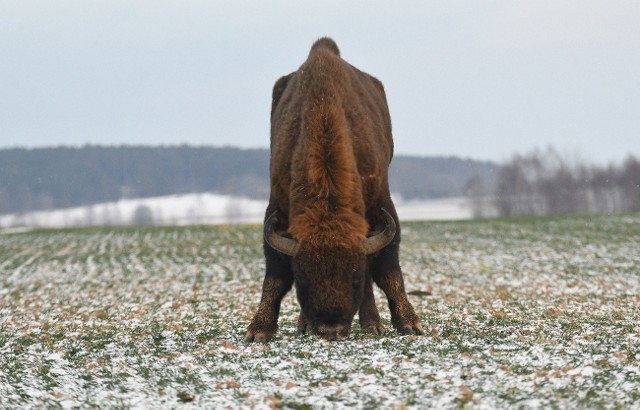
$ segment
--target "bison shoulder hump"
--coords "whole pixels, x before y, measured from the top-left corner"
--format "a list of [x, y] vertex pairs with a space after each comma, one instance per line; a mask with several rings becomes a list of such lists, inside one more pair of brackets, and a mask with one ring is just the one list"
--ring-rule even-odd
[[322, 49], [326, 49], [330, 51], [337, 56], [340, 56], [340, 52], [338, 47], [335, 41], [328, 37], [324, 37], [317, 40], [313, 45], [311, 49], [310, 54], [317, 50]]

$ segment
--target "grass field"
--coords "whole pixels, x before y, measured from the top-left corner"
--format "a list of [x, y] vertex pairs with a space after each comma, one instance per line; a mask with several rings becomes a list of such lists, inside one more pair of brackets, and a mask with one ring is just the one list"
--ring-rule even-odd
[[[99, 408], [395, 408], [637, 408], [640, 399], [640, 215], [403, 224], [402, 260], [407, 288], [426, 329], [426, 336], [399, 336], [390, 328], [384, 336], [363, 335], [356, 324], [349, 339], [333, 343], [295, 335], [296, 301], [291, 293], [283, 302], [279, 333], [269, 345], [243, 343], [244, 332], [259, 299], [264, 266], [259, 226], [231, 226], [123, 229], [48, 230], [0, 235], [0, 408]], [[388, 327], [389, 316], [385, 298], [377, 292], [379, 308]]]

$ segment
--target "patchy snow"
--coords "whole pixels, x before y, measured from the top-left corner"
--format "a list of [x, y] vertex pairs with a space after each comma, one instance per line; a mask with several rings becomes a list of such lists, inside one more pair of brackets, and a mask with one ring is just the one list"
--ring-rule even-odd
[[[391, 330], [381, 337], [362, 334], [355, 323], [352, 336], [336, 343], [296, 335], [295, 320], [299, 309], [292, 293], [283, 300], [278, 334], [270, 345], [243, 343], [244, 332], [259, 299], [264, 268], [259, 227], [239, 225], [38, 231], [0, 235], [0, 408], [86, 408], [97, 407], [168, 408], [483, 408], [634, 408], [640, 399], [640, 295], [640, 215], [620, 217], [596, 217], [510, 221], [405, 223], [401, 258], [407, 287], [411, 298], [427, 330], [426, 336], [399, 336]], [[377, 305], [388, 327], [389, 316], [384, 297], [376, 290]]]

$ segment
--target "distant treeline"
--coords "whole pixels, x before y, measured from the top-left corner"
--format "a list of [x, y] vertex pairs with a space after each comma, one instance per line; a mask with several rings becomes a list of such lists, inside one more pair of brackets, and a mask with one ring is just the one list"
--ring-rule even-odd
[[592, 165], [577, 161], [571, 161], [564, 158], [551, 148], [544, 151], [537, 150], [526, 155], [517, 155], [499, 168], [494, 191], [486, 190], [481, 179], [477, 178], [470, 183], [468, 192], [473, 204], [474, 212], [477, 216], [496, 214], [500, 216], [519, 216], [552, 215], [576, 213], [640, 212], [640, 160], [630, 155], [622, 164], [605, 166]]
[[[187, 193], [212, 192], [265, 200], [269, 194], [268, 170], [270, 152], [266, 149], [250, 149], [179, 146], [152, 147], [148, 146], [86, 146], [79, 148], [64, 147], [31, 149], [0, 149], [0, 214], [13, 213], [81, 206], [103, 202], [116, 201], [123, 198], [140, 198]], [[405, 199], [424, 199], [463, 196], [469, 182], [474, 177], [493, 182], [496, 166], [492, 163], [454, 158], [424, 158], [396, 156], [390, 170], [391, 191]]]

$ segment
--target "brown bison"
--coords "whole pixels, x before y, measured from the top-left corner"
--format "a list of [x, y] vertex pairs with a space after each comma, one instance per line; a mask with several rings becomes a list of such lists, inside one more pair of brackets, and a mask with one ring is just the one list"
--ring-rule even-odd
[[384, 291], [388, 300], [393, 326], [401, 333], [422, 334], [422, 326], [406, 294], [398, 258], [400, 238], [400, 228], [388, 185], [388, 168], [393, 152], [390, 115], [382, 82], [343, 61], [335, 41], [324, 38], [315, 42], [305, 63], [296, 71], [279, 79], [273, 89], [271, 116], [271, 158], [270, 167], [271, 193], [264, 224], [264, 247], [266, 270], [260, 303], [246, 334], [246, 341], [268, 341], [276, 331], [281, 300], [294, 284], [301, 309], [297, 325], [299, 333], [313, 333], [329, 341], [348, 336], [354, 316], [358, 311], [361, 328], [376, 333], [385, 330], [374, 300], [373, 281]]

